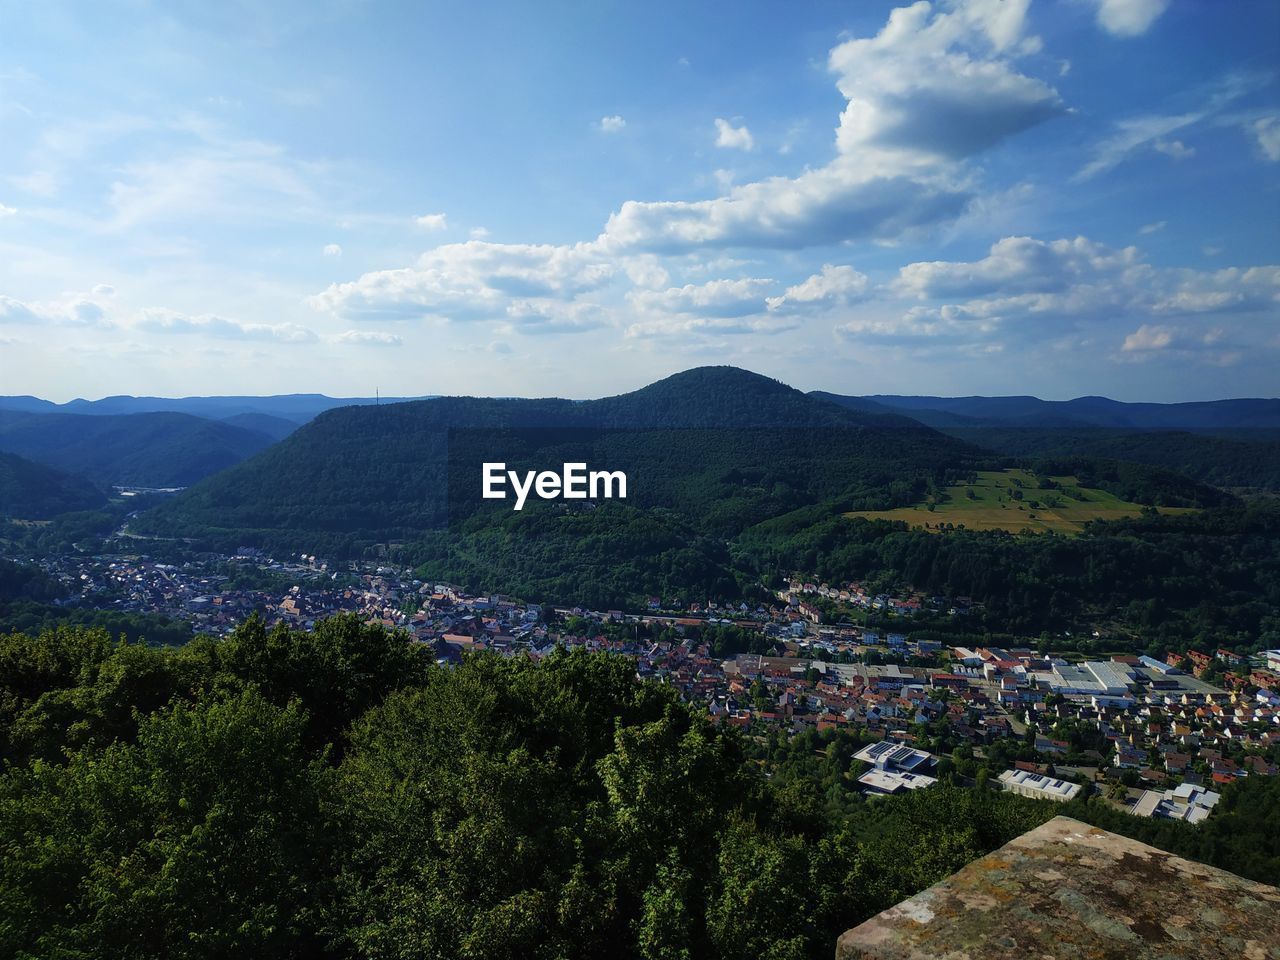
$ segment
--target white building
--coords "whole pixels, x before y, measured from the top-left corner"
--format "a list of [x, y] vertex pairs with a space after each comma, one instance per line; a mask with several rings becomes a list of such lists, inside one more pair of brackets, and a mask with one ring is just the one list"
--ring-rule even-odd
[[1047, 799], [1063, 803], [1072, 799], [1081, 791], [1081, 785], [1062, 780], [1040, 775], [1026, 770], [1005, 770], [998, 778], [1005, 790], [1034, 799]]
[[1146, 790], [1130, 812], [1137, 816], [1182, 820], [1195, 824], [1208, 817], [1220, 798], [1220, 794], [1192, 784], [1183, 784], [1176, 788], [1165, 791]]
[[924, 775], [923, 771], [931, 767], [935, 759], [931, 754], [888, 740], [884, 740], [864, 748], [855, 754], [855, 758], [873, 765], [873, 769], [859, 777], [859, 783], [873, 793], [892, 794], [905, 790], [925, 788], [937, 782], [935, 778]]

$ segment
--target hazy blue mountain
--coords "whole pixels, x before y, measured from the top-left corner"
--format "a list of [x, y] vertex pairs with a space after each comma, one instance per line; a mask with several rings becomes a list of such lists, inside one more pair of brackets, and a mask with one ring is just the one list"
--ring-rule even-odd
[[266, 435], [275, 441], [279, 441], [293, 432], [301, 425], [299, 422], [285, 418], [261, 413], [242, 413], [222, 418], [222, 422], [246, 429], [256, 431]]
[[293, 394], [270, 396], [226, 396], [174, 398], [115, 396], [94, 400], [76, 399], [63, 404], [55, 404], [32, 397], [0, 397], [0, 409], [27, 412], [56, 412], [89, 415], [109, 415], [164, 412], [182, 413], [217, 420], [223, 420], [245, 414], [258, 414], [290, 420], [298, 424], [309, 421], [320, 413], [336, 407], [401, 402], [409, 398], [334, 398], [319, 394]]
[[924, 422], [935, 413], [968, 418], [970, 422], [957, 421], [938, 425], [969, 426], [1045, 426], [1068, 427], [1090, 426], [1139, 429], [1207, 430], [1280, 427], [1280, 398], [1248, 398], [1182, 403], [1126, 403], [1102, 397], [1082, 397], [1066, 401], [1047, 401], [1028, 396], [951, 398], [924, 396], [875, 395], [855, 398], [860, 401], [870, 400], [896, 411], [916, 417]]

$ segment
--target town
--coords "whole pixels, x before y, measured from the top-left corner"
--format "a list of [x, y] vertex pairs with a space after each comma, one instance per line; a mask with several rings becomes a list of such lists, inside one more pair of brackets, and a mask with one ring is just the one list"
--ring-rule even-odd
[[[1101, 661], [1020, 648], [952, 646], [911, 635], [912, 619], [930, 610], [961, 618], [974, 609], [968, 598], [872, 595], [858, 584], [834, 586], [794, 577], [766, 605], [694, 603], [675, 610], [655, 596], [642, 613], [545, 606], [498, 595], [472, 595], [452, 585], [417, 580], [411, 572], [378, 565], [337, 567], [306, 553], [282, 561], [245, 547], [236, 555], [174, 565], [136, 556], [46, 557], [39, 565], [74, 589], [65, 603], [189, 621], [194, 632], [223, 637], [250, 616], [307, 629], [323, 618], [344, 612], [406, 633], [432, 648], [437, 663], [448, 665], [475, 651], [540, 659], [563, 647], [633, 657], [639, 676], [670, 685], [716, 720], [755, 738], [804, 735], [851, 738], [856, 747], [845, 780], [868, 798], [927, 788], [946, 775], [963, 784], [988, 784], [1026, 796], [1061, 802], [1091, 792], [1134, 815], [1198, 822], [1211, 814], [1222, 787], [1240, 777], [1276, 775], [1280, 751], [1280, 649], [1250, 659], [1227, 650], [1170, 655], [1164, 660], [1120, 653]], [[863, 611], [864, 623], [823, 620]], [[867, 625], [877, 611], [889, 627]]]

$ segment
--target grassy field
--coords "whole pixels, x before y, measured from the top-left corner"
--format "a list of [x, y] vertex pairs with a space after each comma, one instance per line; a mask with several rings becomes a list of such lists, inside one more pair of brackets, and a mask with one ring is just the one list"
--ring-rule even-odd
[[[1124, 501], [1102, 490], [1082, 487], [1074, 476], [1049, 477], [1057, 488], [1042, 490], [1040, 479], [1025, 470], [980, 471], [976, 483], [947, 487], [943, 500], [929, 509], [929, 503], [883, 511], [857, 511], [845, 516], [906, 521], [914, 527], [940, 531], [951, 527], [975, 530], [1002, 530], [1015, 533], [1052, 531], [1063, 534], [1079, 534], [1086, 522], [1097, 519], [1120, 519], [1139, 515], [1142, 505]], [[1159, 508], [1162, 513], [1191, 513], [1189, 508]]]

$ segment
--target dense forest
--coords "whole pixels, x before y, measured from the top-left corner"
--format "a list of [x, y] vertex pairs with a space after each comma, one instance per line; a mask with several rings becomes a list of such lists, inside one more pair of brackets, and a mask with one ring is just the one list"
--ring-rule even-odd
[[108, 415], [57, 413], [34, 413], [0, 409], [0, 449], [69, 473], [87, 478], [100, 486], [133, 485], [148, 487], [183, 487], [237, 463], [271, 445], [273, 437], [251, 429], [180, 413], [166, 412]]
[[1240, 431], [1237, 435], [1223, 436], [1174, 431], [1143, 431], [1107, 429], [989, 428], [945, 428], [948, 434], [999, 454], [1023, 458], [1083, 460], [1096, 458], [1127, 461], [1158, 467], [1198, 482], [1224, 488], [1246, 488], [1280, 492], [1280, 441], [1275, 430]]
[[987, 455], [904, 418], [861, 413], [816, 400], [768, 378], [729, 368], [707, 368], [683, 373], [629, 394], [591, 401], [448, 398], [329, 411], [253, 459], [197, 485], [137, 519], [137, 533], [188, 539], [221, 551], [248, 544], [275, 550], [302, 549], [332, 557], [359, 556], [378, 545], [416, 539], [466, 520], [480, 509], [480, 464], [503, 461], [512, 469], [558, 469], [563, 462], [585, 461], [595, 468], [626, 471], [631, 479], [629, 497], [641, 506], [671, 509], [704, 533], [726, 536], [753, 522], [829, 498], [844, 498], [854, 510], [910, 504], [931, 483], [944, 482], [947, 472], [975, 468]]
[[735, 564], [765, 576], [794, 569], [813, 572], [820, 579], [838, 583], [857, 577], [888, 589], [910, 586], [929, 593], [971, 597], [985, 606], [984, 621], [994, 630], [1026, 635], [1099, 624], [1155, 652], [1206, 642], [1249, 650], [1280, 644], [1280, 503], [1261, 501], [1174, 517], [1151, 516], [1093, 524], [1079, 537], [1052, 536], [1023, 537], [997, 532], [954, 531], [943, 537], [896, 523], [800, 515], [760, 524], [735, 543]]
[[1272, 883], [1280, 878], [1280, 846], [1271, 824], [1280, 811], [1276, 778], [1250, 778], [1226, 790], [1221, 811], [1201, 827], [1150, 824], [1084, 801], [1065, 809], [986, 789], [943, 785], [902, 798], [865, 802], [849, 786], [848, 744], [810, 733], [762, 754], [750, 737], [715, 726], [660, 684], [637, 680], [631, 660], [605, 655], [557, 654], [539, 663], [480, 655], [440, 669], [406, 637], [341, 616], [304, 633], [251, 621], [222, 643], [200, 639], [176, 649], [115, 642], [105, 632], [77, 628], [0, 637], [0, 954], [17, 958], [425, 957], [798, 958], [829, 956], [838, 933], [1062, 811]]
[[21, 518], [25, 520], [46, 520], [68, 512], [90, 510], [104, 505], [107, 499], [104, 493], [82, 478], [70, 475], [9, 453], [0, 453], [0, 519]]

